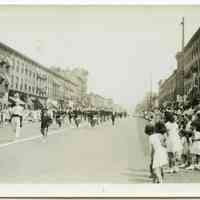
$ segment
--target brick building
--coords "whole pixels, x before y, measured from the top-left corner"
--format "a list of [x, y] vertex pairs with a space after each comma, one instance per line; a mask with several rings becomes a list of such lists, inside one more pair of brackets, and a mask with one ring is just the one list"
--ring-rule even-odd
[[[161, 103], [165, 101], [178, 100], [174, 97], [180, 96], [185, 99], [189, 100], [190, 101], [194, 99], [195, 98], [199, 98], [200, 96], [200, 27], [185, 46], [182, 52], [179, 52], [176, 54], [177, 66], [176, 74], [174, 73], [168, 78], [166, 80], [159, 84], [159, 102]], [[175, 96], [174, 94], [175, 91]]]
[[196, 86], [197, 87], [197, 91], [196, 91], [199, 95], [200, 89], [200, 28], [199, 28], [196, 33], [195, 33], [187, 44], [184, 49], [184, 75], [185, 73], [184, 80], [184, 85], [185, 91], [183, 92], [187, 95], [191, 95], [190, 94]]

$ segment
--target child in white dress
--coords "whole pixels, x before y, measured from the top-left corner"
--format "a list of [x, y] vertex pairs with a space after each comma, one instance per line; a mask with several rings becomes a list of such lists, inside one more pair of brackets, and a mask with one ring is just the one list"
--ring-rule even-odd
[[149, 135], [149, 141], [151, 149], [151, 153], [152, 167], [156, 177], [156, 182], [158, 183], [162, 183], [163, 181], [164, 174], [163, 173], [163, 166], [167, 164], [168, 163], [167, 152], [164, 143], [165, 143], [164, 141], [165, 139], [163, 135], [165, 129], [162, 125], [162, 122], [156, 122], [154, 128], [153, 132], [150, 132]]

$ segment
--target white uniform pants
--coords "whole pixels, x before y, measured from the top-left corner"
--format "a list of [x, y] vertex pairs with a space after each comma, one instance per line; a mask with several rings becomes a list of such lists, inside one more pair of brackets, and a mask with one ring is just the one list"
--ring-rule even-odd
[[12, 124], [13, 130], [15, 133], [16, 137], [19, 137], [20, 135], [20, 128], [21, 130], [20, 125], [20, 117], [13, 117], [12, 120]]

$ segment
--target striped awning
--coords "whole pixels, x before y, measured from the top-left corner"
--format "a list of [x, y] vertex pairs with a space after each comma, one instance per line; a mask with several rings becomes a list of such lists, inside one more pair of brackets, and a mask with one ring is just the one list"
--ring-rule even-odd
[[20, 99], [18, 98], [9, 97], [9, 99], [13, 101], [13, 102], [17, 102], [22, 105], [25, 105], [26, 103]]

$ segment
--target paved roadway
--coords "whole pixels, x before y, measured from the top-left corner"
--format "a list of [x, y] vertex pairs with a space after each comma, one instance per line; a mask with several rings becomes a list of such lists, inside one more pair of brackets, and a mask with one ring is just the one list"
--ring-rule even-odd
[[[0, 129], [0, 183], [150, 183], [151, 180], [148, 177], [148, 138], [143, 134], [144, 120], [129, 117], [130, 118], [117, 121], [115, 128], [109, 122], [94, 128], [90, 128], [87, 124], [83, 124], [80, 128], [70, 127], [65, 127], [59, 130], [55, 125], [51, 128], [49, 137], [44, 143], [40, 136], [38, 123], [32, 124], [26, 124], [23, 128], [21, 137], [15, 141], [12, 131], [7, 129]], [[174, 175], [166, 175], [166, 182], [200, 182], [200, 171], [190, 172], [182, 171], [178, 174]]]

